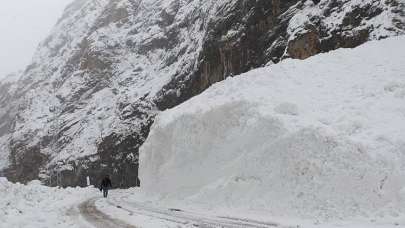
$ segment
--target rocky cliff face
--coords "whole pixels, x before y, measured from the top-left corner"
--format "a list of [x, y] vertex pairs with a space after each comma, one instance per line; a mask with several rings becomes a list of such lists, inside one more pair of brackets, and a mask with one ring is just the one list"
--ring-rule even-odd
[[117, 187], [138, 186], [138, 149], [146, 139], [155, 115], [165, 109], [173, 107], [200, 93], [214, 83], [261, 66], [278, 62], [285, 58], [303, 58], [342, 47], [355, 47], [369, 40], [404, 34], [405, 28], [404, 2], [400, 0], [377, 1], [373, 0], [356, 1], [340, 0], [303, 1], [299, 0], [223, 0], [76, 0], [66, 10], [49, 37], [40, 45], [32, 63], [23, 73], [19, 81], [0, 84], [0, 157], [3, 173], [11, 180], [23, 182], [38, 178], [50, 185], [72, 186], [85, 184], [86, 175], [94, 181], [106, 173], [111, 174]]

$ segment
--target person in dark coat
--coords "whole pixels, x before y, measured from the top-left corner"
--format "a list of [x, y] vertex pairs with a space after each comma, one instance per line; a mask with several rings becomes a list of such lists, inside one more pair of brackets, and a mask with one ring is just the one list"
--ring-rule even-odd
[[109, 175], [106, 175], [101, 182], [100, 187], [100, 191], [104, 192], [103, 193], [104, 198], [107, 198], [108, 194], [108, 190], [113, 187], [112, 186], [111, 179], [110, 181]]

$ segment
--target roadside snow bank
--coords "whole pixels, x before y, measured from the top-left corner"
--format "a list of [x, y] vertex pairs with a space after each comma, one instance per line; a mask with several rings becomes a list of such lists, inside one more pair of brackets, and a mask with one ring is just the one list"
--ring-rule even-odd
[[304, 61], [286, 60], [279, 64], [255, 70], [215, 85], [202, 94], [175, 108], [164, 112], [157, 118], [149, 137], [141, 150], [140, 173], [144, 192], [165, 200], [182, 200], [219, 207], [252, 210], [265, 210], [276, 216], [297, 216], [303, 218], [334, 219], [361, 216], [395, 217], [404, 212], [405, 202], [405, 37], [397, 37], [381, 41], [368, 43], [356, 49], [344, 49], [316, 56]]
[[0, 227], [42, 227], [46, 228], [63, 227], [67, 227], [72, 228], [77, 227], [81, 227], [77, 220], [75, 221], [73, 214], [74, 212], [72, 208], [81, 202], [95, 195], [95, 190], [90, 188], [83, 189], [81, 188], [69, 188], [65, 189], [51, 188], [41, 185], [38, 181], [34, 181], [27, 185], [9, 183], [6, 178], [0, 178]]

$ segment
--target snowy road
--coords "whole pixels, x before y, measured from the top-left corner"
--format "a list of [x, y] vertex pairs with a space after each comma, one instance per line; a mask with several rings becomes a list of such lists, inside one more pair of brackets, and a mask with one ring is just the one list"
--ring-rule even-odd
[[[110, 199], [106, 200], [102, 198], [93, 198], [84, 202], [78, 206], [82, 217], [95, 227], [100, 228], [116, 227], [119, 228], [150, 227], [190, 227], [211, 228], [215, 228], [219, 227], [224, 228], [265, 228], [284, 227], [274, 223], [267, 223], [251, 220], [227, 217], [220, 217], [204, 215], [192, 212], [188, 212], [178, 209], [173, 209], [155, 208], [142, 203], [128, 202], [121, 198], [117, 197], [111, 197]], [[148, 221], [148, 225], [145, 225], [145, 221]]]
[[104, 213], [98, 210], [95, 204], [97, 198], [93, 198], [93, 199], [88, 200], [79, 205], [79, 209], [80, 213], [87, 221], [93, 225], [98, 228], [108, 228], [112, 227], [123, 228], [135, 228], [135, 226], [130, 225], [120, 220], [115, 219]]

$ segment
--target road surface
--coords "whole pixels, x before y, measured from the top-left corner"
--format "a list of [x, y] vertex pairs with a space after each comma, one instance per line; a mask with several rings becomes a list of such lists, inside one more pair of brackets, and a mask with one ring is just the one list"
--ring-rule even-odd
[[136, 228], [136, 226], [133, 226], [128, 224], [124, 222], [113, 218], [97, 209], [95, 203], [97, 199], [93, 197], [93, 199], [88, 200], [79, 205], [79, 210], [81, 215], [91, 224], [98, 228], [111, 228], [115, 227], [120, 228]]
[[[80, 214], [88, 223], [97, 228], [142, 228], [143, 224], [137, 224], [137, 218], [142, 217], [142, 220], [155, 221], [159, 224], [159, 227], [187, 227], [210, 228], [276, 228], [286, 227], [275, 223], [268, 223], [245, 219], [228, 217], [210, 216], [191, 212], [187, 212], [180, 209], [168, 208], [156, 208], [142, 203], [132, 202], [116, 197], [112, 197], [107, 200], [102, 198], [93, 198], [84, 202], [78, 206]], [[107, 214], [96, 207], [98, 202], [104, 204], [104, 208], [112, 209], [117, 213], [126, 215], [126, 221], [115, 218], [111, 215]], [[134, 215], [134, 219], [130, 218]]]

